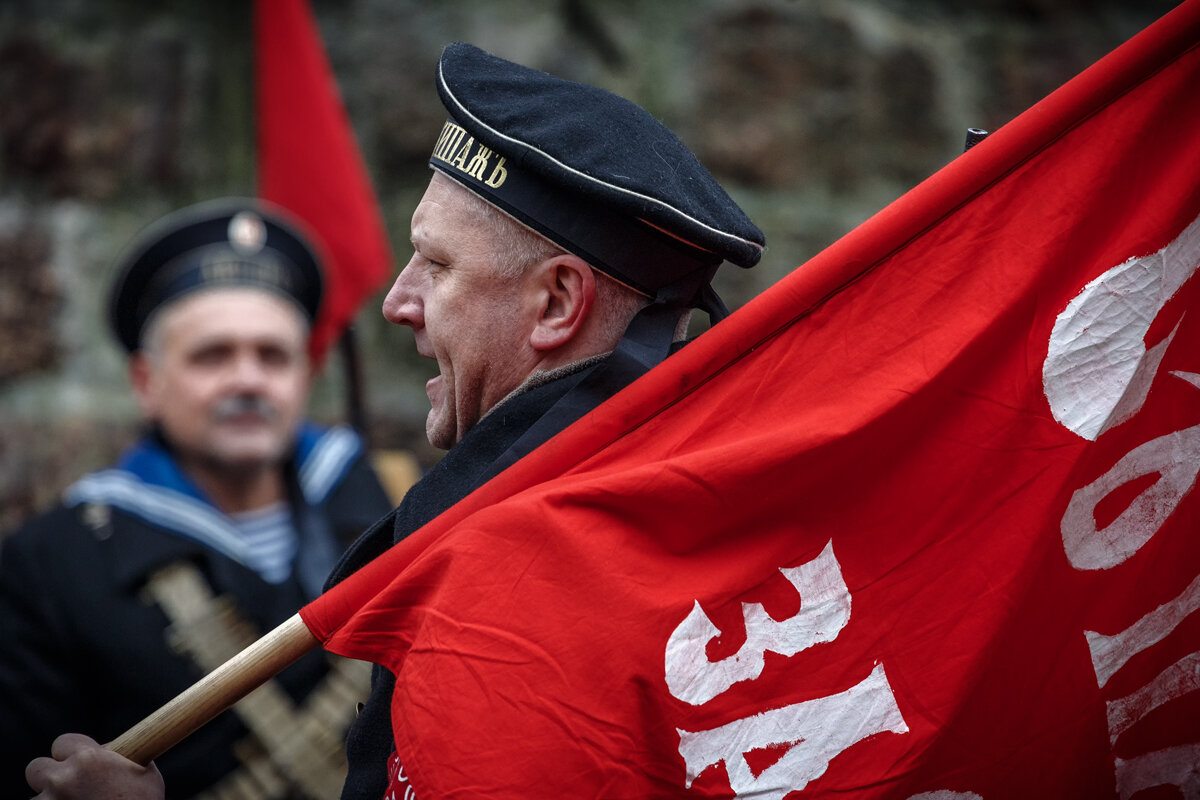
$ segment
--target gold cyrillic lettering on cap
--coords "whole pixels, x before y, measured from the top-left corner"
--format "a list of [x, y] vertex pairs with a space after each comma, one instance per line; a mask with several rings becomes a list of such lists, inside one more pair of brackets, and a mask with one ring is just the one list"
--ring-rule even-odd
[[258, 266], [257, 278], [264, 283], [271, 285], [282, 287], [287, 287], [291, 284], [288, 279], [288, 275], [279, 263], [273, 261], [266, 263], [259, 263]]
[[434, 157], [444, 161], [449, 162], [466, 132], [460, 125], [447, 121], [444, 126], [434, 150]]
[[454, 126], [450, 122], [446, 122], [443, 127], [440, 133], [433, 149], [433, 157], [437, 158], [441, 158], [441, 154], [446, 145], [447, 141], [453, 133]]
[[484, 180], [484, 172], [488, 165], [488, 161], [492, 153], [491, 149], [481, 144], [480, 144], [476, 152], [464, 169], [465, 172], [480, 181]]
[[229, 260], [223, 257], [218, 260], [208, 260], [200, 266], [200, 279], [203, 284], [218, 283], [254, 283], [293, 291], [295, 282], [291, 274], [277, 261], [263, 255], [252, 261]]
[[492, 188], [497, 188], [502, 185], [506, 178], [508, 173], [504, 165], [506, 161], [506, 157], [500, 157], [499, 160], [489, 176], [483, 182]]
[[203, 264], [201, 268], [201, 276], [202, 282], [207, 283], [229, 281], [236, 279], [237, 275], [237, 263], [228, 261], [217, 261]]
[[444, 125], [433, 150], [432, 158], [443, 162], [453, 167], [492, 188], [499, 188], [505, 181], [508, 174], [505, 157], [498, 156], [498, 161], [492, 166], [493, 158], [498, 155], [493, 150], [482, 143], [476, 144], [473, 136], [469, 136], [464, 128], [448, 120]]
[[472, 136], [461, 147], [456, 154], [449, 159], [449, 163], [464, 172], [467, 172], [466, 165], [468, 155], [474, 144], [474, 140]]

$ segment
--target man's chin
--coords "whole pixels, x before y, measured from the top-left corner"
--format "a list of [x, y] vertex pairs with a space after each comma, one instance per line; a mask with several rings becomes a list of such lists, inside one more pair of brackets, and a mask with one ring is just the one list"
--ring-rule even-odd
[[457, 442], [453, 425], [449, 424], [443, 415], [438, 415], [435, 410], [431, 410], [426, 420], [426, 431], [427, 439], [432, 446], [444, 450], [448, 450]]
[[242, 473], [278, 467], [287, 456], [289, 448], [274, 439], [258, 442], [242, 440], [222, 447], [218, 441], [209, 452], [210, 460], [226, 469]]

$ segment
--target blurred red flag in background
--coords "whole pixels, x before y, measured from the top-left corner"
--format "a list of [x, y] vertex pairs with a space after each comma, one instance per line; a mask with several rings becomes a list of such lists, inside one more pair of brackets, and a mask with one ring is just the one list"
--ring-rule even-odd
[[395, 673], [393, 791], [437, 798], [845, 797], [944, 800], [1198, 796], [1200, 752], [1200, 384], [1200, 0], [1191, 0], [961, 157], [604, 405], [300, 612], [328, 650], [381, 663]]
[[315, 325], [310, 345], [314, 361], [320, 364], [328, 348], [352, 320], [363, 301], [385, 281], [392, 270], [392, 257], [380, 211], [307, 0], [256, 0], [254, 15], [256, 70], [259, 196], [291, 211], [317, 233], [326, 255], [326, 292], [321, 314]]

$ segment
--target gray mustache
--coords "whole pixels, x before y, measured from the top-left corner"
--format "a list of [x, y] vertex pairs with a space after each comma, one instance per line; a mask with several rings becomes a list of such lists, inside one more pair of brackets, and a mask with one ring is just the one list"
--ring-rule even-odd
[[214, 406], [212, 414], [214, 420], [220, 422], [232, 417], [250, 414], [258, 416], [267, 421], [273, 422], [278, 418], [278, 412], [274, 406], [259, 395], [238, 395], [223, 399]]

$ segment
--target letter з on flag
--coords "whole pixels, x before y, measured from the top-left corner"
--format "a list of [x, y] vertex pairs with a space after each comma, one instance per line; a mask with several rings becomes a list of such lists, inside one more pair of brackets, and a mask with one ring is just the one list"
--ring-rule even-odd
[[620, 394], [300, 613], [328, 650], [381, 663], [398, 676], [392, 708], [397, 770], [419, 797], [1090, 798], [1196, 796], [1200, 789], [1200, 499], [1200, 279], [1200, 3], [1191, 0], [942, 170]]
[[362, 302], [386, 280], [392, 267], [392, 255], [377, 202], [307, 0], [256, 0], [254, 7], [259, 196], [292, 211], [318, 235], [325, 252], [325, 297], [311, 336], [310, 349], [315, 362], [320, 363], [328, 347], [352, 321]]

